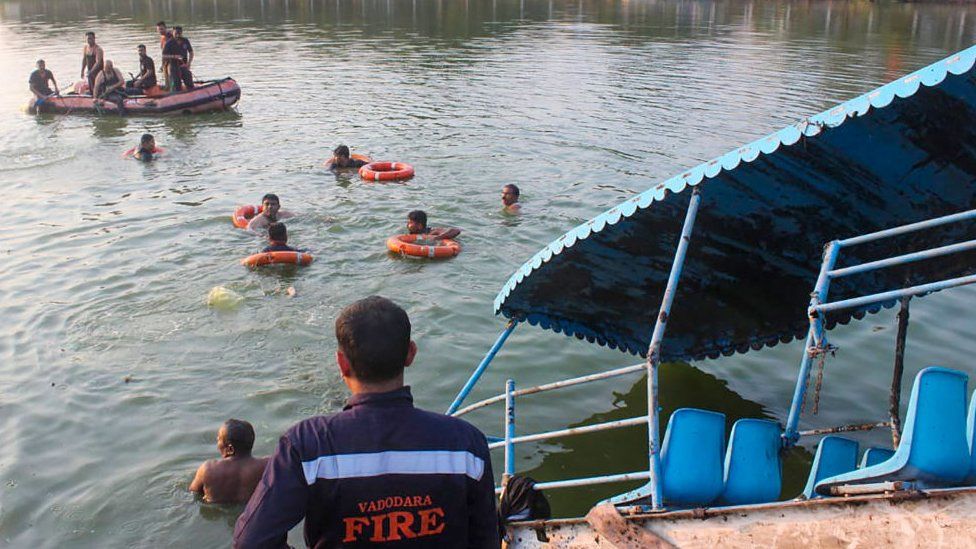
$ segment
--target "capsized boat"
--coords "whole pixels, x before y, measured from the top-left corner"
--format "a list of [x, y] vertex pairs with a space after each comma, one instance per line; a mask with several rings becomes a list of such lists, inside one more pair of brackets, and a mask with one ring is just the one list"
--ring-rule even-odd
[[[239, 101], [242, 92], [236, 81], [229, 77], [223, 79], [200, 82], [191, 90], [161, 94], [130, 96], [123, 101], [124, 115], [148, 116], [203, 113], [227, 110]], [[42, 100], [33, 100], [30, 105], [31, 112], [63, 114], [120, 114], [119, 105], [112, 101], [97, 101], [88, 93], [71, 93]], [[81, 88], [87, 92], [87, 84]]]
[[[799, 543], [941, 545], [976, 545], [976, 392], [967, 409], [969, 364], [924, 368], [915, 378], [904, 421], [899, 410], [910, 299], [976, 282], [976, 46], [677, 175], [576, 227], [542, 249], [513, 274], [495, 299], [495, 311], [509, 323], [447, 410], [457, 417], [504, 402], [504, 434], [489, 441], [505, 451], [501, 493], [514, 474], [516, 445], [638, 425], [647, 429], [647, 469], [574, 479], [542, 479], [534, 490], [641, 481], [644, 486], [595, 503], [587, 518], [514, 522], [507, 527], [511, 546], [717, 546], [746, 546]], [[780, 420], [739, 418], [726, 436], [726, 417], [718, 412], [686, 408], [671, 413], [661, 444], [657, 372], [662, 362], [715, 359], [806, 338], [789, 412]], [[896, 304], [900, 307], [888, 417], [872, 423], [801, 430], [805, 400], [817, 402], [826, 361], [838, 350], [827, 341], [830, 329]], [[503, 394], [461, 407], [515, 327], [533, 325], [643, 357], [642, 363], [516, 390], [514, 380], [505, 381]], [[529, 395], [641, 372], [647, 375], [648, 413], [634, 418], [515, 436], [515, 403]], [[805, 490], [793, 500], [780, 501], [783, 452], [809, 437], [820, 438]], [[879, 428], [891, 430], [892, 448], [869, 448], [861, 456], [857, 442], [839, 434]]]

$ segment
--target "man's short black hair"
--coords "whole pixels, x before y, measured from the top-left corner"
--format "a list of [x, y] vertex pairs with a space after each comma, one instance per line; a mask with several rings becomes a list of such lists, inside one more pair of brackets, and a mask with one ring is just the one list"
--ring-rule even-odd
[[144, 144], [153, 139], [153, 135], [149, 133], [146, 133], [141, 136], [141, 140], [140, 142]]
[[268, 229], [269, 239], [281, 243], [286, 243], [288, 238], [286, 225], [284, 223], [277, 222], [269, 224]]
[[408, 213], [408, 220], [420, 223], [425, 227], [427, 226], [427, 216], [425, 212], [421, 210], [415, 210]]
[[139, 44], [137, 47], [137, 49], [146, 49], [146, 46], [143, 44]]
[[520, 191], [516, 184], [507, 184], [502, 188], [505, 189], [511, 189], [512, 193], [515, 197], [519, 197], [520, 195]]
[[39, 59], [36, 61], [36, 65], [45, 64], [46, 64], [44, 60], [43, 59]]
[[86, 37], [90, 36], [93, 37], [95, 36], [95, 32], [91, 31], [87, 31], [89, 32], [86, 32]]
[[361, 382], [381, 382], [395, 378], [403, 372], [409, 350], [411, 327], [407, 312], [390, 300], [379, 296], [371, 296], [360, 300], [344, 308], [335, 321], [335, 332], [339, 348], [349, 360], [354, 377]]
[[348, 146], [344, 145], [340, 145], [335, 148], [333, 152], [336, 157], [350, 157], [350, 150]]
[[183, 31], [183, 30], [182, 26], [175, 26], [174, 25], [173, 30], [175, 33], [182, 33]]
[[262, 203], [267, 200], [278, 203], [280, 204], [280, 200], [278, 196], [277, 195], [272, 193], [268, 193], [263, 196], [261, 201]]
[[250, 454], [252, 450], [255, 438], [255, 433], [252, 425], [247, 421], [236, 419], [228, 419], [223, 424], [227, 437], [227, 441], [233, 445], [236, 453], [241, 454]]
[[166, 25], [165, 21], [158, 21], [156, 24], [156, 26], [161, 26], [166, 27]]

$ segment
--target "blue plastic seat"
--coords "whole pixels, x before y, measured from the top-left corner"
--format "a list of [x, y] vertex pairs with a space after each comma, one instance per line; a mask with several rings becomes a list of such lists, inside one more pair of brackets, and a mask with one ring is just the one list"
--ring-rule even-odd
[[825, 437], [819, 442], [811, 468], [807, 483], [802, 494], [809, 499], [819, 497], [814, 491], [815, 486], [823, 479], [855, 470], [857, 465], [858, 442], [839, 436], [830, 435]]
[[974, 392], [971, 399], [967, 416], [967, 424], [966, 428], [967, 438], [967, 447], [970, 453], [970, 466], [968, 475], [964, 482], [968, 485], [976, 485], [976, 390]]
[[661, 449], [662, 489], [665, 503], [687, 506], [707, 505], [717, 499], [723, 489], [723, 463], [725, 428], [725, 415], [720, 413], [690, 408], [683, 408], [675, 411], [670, 417]]
[[955, 485], [964, 480], [970, 472], [971, 460], [966, 434], [966, 387], [969, 377], [962, 372], [938, 367], [928, 367], [919, 372], [914, 383], [903, 433], [899, 446], [891, 458], [879, 464], [822, 480], [816, 486], [816, 492], [827, 495], [831, 487], [852, 484], [868, 484], [895, 481], [914, 481], [919, 488]]
[[892, 457], [894, 454], [894, 450], [873, 447], [866, 450], [863, 455], [858, 468], [864, 468], [872, 466], [885, 461]]
[[755, 419], [740, 419], [733, 425], [725, 458], [724, 475], [724, 490], [721, 496], [722, 503], [730, 505], [740, 505], [775, 501], [779, 497], [782, 487], [782, 478], [780, 452], [782, 441], [780, 426], [774, 421]]

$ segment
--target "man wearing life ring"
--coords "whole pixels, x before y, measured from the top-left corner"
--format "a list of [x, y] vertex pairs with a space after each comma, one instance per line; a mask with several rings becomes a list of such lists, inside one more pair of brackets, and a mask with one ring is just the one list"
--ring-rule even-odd
[[275, 222], [268, 226], [268, 246], [262, 249], [262, 253], [286, 251], [304, 251], [292, 247], [287, 244], [288, 238], [286, 224], [279, 222]]
[[233, 544], [238, 549], [287, 547], [287, 532], [304, 519], [304, 542], [309, 547], [431, 547], [497, 549], [500, 545], [491, 461], [485, 435], [464, 420], [415, 408], [410, 388], [404, 384], [404, 369], [413, 363], [418, 349], [411, 337], [411, 323], [406, 311], [388, 299], [373, 295], [345, 307], [335, 321], [336, 359], [340, 375], [352, 394], [341, 412], [307, 418], [287, 430], [281, 438], [249, 503], [236, 522]]
[[280, 209], [280, 201], [277, 195], [269, 193], [262, 198], [262, 212], [254, 216], [248, 224], [247, 229], [254, 231], [266, 228], [281, 219], [285, 219], [295, 216], [291, 212]]
[[461, 234], [461, 229], [454, 227], [436, 227], [432, 228], [427, 226], [427, 216], [425, 212], [420, 210], [415, 210], [408, 213], [407, 227], [409, 234], [415, 234], [424, 235], [431, 239], [453, 239]]
[[333, 150], [333, 157], [329, 163], [328, 169], [333, 170], [352, 168], [357, 169], [369, 163], [363, 160], [351, 158], [351, 153], [349, 147], [345, 145], [340, 145]]

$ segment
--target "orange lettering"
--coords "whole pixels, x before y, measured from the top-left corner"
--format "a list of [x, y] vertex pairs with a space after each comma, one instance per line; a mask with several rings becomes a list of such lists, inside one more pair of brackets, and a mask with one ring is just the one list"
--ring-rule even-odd
[[444, 518], [444, 512], [442, 508], [437, 507], [432, 509], [422, 510], [418, 512], [420, 519], [420, 531], [418, 536], [424, 536], [440, 534], [444, 529], [446, 525], [438, 520]]
[[378, 542], [383, 542], [387, 540], [383, 535], [383, 524], [384, 518], [388, 515], [376, 515], [371, 518], [373, 526], [373, 531], [372, 535], [368, 540], [375, 543]]
[[345, 536], [343, 540], [344, 543], [353, 542], [357, 540], [359, 535], [363, 533], [363, 526], [368, 525], [370, 521], [364, 517], [353, 517], [349, 518], [344, 518], [345, 528]]
[[413, 513], [398, 511], [389, 513], [390, 523], [390, 533], [387, 541], [397, 541], [401, 539], [401, 533], [404, 538], [410, 539], [418, 536], [408, 528], [413, 524], [414, 520]]
[[363, 502], [361, 502], [357, 504], [359, 508], [360, 512], [366, 512], [366, 509], [368, 504]]

